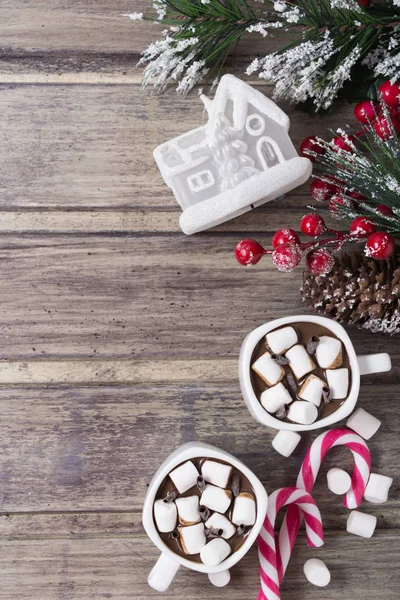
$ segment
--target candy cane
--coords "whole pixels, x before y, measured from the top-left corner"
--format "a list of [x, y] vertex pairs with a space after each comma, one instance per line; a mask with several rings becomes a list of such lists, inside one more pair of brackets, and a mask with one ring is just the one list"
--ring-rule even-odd
[[277, 490], [269, 497], [267, 514], [262, 529], [258, 538], [261, 584], [261, 589], [258, 600], [280, 600], [280, 580], [275, 540], [274, 528], [277, 514], [284, 505], [296, 505], [296, 514], [293, 522], [288, 517], [287, 524], [287, 535], [291, 539], [294, 531], [297, 536], [297, 528], [300, 524], [300, 520], [297, 516], [299, 510], [304, 515], [308, 545], [319, 548], [323, 543], [323, 533], [321, 516], [317, 506], [310, 494], [301, 489], [290, 487]]
[[[344, 499], [344, 506], [351, 509], [358, 507], [361, 503], [370, 474], [371, 464], [370, 452], [366, 443], [362, 438], [348, 429], [338, 428], [323, 433], [316, 438], [307, 452], [297, 479], [297, 487], [305, 490], [311, 494], [324, 457], [331, 448], [344, 445], [350, 449], [353, 455], [355, 463], [351, 486]], [[296, 506], [290, 506], [283, 521], [276, 547], [277, 551], [277, 561], [280, 583], [285, 573], [301, 523], [300, 513]], [[298, 523], [294, 527], [293, 523]]]

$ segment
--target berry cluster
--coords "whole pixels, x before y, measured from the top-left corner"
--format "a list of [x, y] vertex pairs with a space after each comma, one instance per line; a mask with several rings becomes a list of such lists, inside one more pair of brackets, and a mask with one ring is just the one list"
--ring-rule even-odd
[[[391, 83], [389, 79], [380, 85], [378, 92], [379, 98], [387, 108], [387, 115], [382, 113], [381, 103], [368, 100], [358, 103], [354, 110], [354, 116], [363, 128], [352, 135], [337, 135], [332, 141], [337, 150], [351, 151], [351, 144], [364, 135], [367, 129], [373, 128], [378, 137], [383, 140], [387, 140], [392, 136], [391, 126], [398, 135], [400, 131], [400, 83]], [[335, 205], [339, 203], [351, 206], [348, 199], [343, 198], [340, 194], [340, 182], [333, 179], [329, 182], [315, 177], [311, 185], [311, 193], [314, 198], [319, 201], [331, 200], [329, 208], [332, 213], [336, 212]], [[316, 160], [318, 154], [324, 154], [325, 150], [319, 143], [315, 136], [311, 136], [304, 139], [300, 146], [300, 154], [308, 158], [312, 161]], [[354, 197], [357, 201], [365, 199], [356, 192], [351, 192], [346, 195]], [[391, 127], [388, 120], [390, 119]]]
[[[381, 260], [388, 258], [392, 255], [395, 249], [395, 242], [392, 236], [385, 232], [377, 231], [373, 221], [366, 217], [356, 217], [350, 225], [349, 233], [344, 233], [327, 227], [321, 215], [314, 213], [304, 215], [300, 222], [300, 230], [304, 235], [315, 238], [313, 242], [302, 243], [297, 233], [292, 229], [284, 228], [276, 232], [272, 239], [272, 249], [264, 249], [257, 241], [250, 239], [243, 240], [236, 245], [235, 252], [236, 258], [240, 264], [248, 266], [257, 264], [264, 255], [271, 255], [273, 263], [279, 271], [289, 272], [295, 269], [301, 262], [303, 253], [306, 253], [306, 263], [309, 270], [316, 275], [330, 272], [334, 264], [333, 252], [339, 250], [345, 242], [364, 242], [366, 255]], [[324, 239], [316, 239], [323, 235]], [[325, 236], [330, 233], [330, 237]]]

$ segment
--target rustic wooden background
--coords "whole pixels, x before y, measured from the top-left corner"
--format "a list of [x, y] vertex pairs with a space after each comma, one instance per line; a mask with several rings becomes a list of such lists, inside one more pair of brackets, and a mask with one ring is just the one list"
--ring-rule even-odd
[[[254, 270], [241, 269], [231, 253], [237, 241], [249, 233], [267, 244], [273, 232], [284, 225], [296, 227], [310, 199], [307, 185], [281, 200], [209, 232], [186, 239], [178, 227], [179, 210], [168, 188], [164, 185], [152, 159], [152, 148], [201, 122], [202, 112], [196, 93], [186, 99], [177, 98], [172, 89], [160, 97], [145, 95], [140, 90], [140, 72], [133, 70], [139, 53], [159, 32], [154, 24], [135, 24], [119, 15], [148, 8], [150, 2], [127, 0], [2, 0], [0, 7], [1, 196], [0, 219], [0, 376], [1, 420], [0, 598], [5, 600], [146, 599], [159, 597], [145, 582], [158, 553], [141, 528], [141, 512], [146, 486], [161, 461], [178, 445], [197, 438], [235, 453], [255, 471], [269, 491], [294, 483], [310, 434], [289, 461], [275, 454], [269, 445], [274, 433], [253, 422], [241, 399], [236, 373], [239, 347], [248, 331], [271, 318], [303, 312], [299, 294], [301, 271], [279, 275], [266, 259]], [[304, 536], [298, 542], [283, 588], [284, 600], [336, 600], [341, 596], [367, 600], [398, 600], [400, 544], [398, 373], [400, 368], [397, 340], [352, 330], [353, 339], [359, 352], [389, 351], [395, 364], [391, 374], [365, 378], [359, 403], [384, 421], [381, 430], [370, 443], [375, 470], [395, 478], [389, 502], [382, 507], [364, 505], [362, 509], [378, 516], [378, 530], [370, 542], [345, 534], [346, 512], [339, 499], [328, 494], [323, 476], [329, 465], [352, 465], [345, 449], [331, 453], [315, 491], [325, 522], [326, 546], [316, 552], [307, 549]], [[222, 591], [212, 587], [202, 575], [182, 569], [165, 598], [255, 599], [259, 585], [255, 549], [233, 570], [232, 584]], [[296, 146], [304, 137], [351, 121], [351, 108], [344, 106], [334, 116], [313, 118], [290, 109], [291, 131]], [[325, 560], [333, 573], [332, 584], [324, 591], [309, 586], [301, 572], [304, 561], [313, 555]], [[232, 70], [239, 74], [264, 42], [256, 37], [242, 45]], [[253, 81], [265, 94], [269, 87]]]

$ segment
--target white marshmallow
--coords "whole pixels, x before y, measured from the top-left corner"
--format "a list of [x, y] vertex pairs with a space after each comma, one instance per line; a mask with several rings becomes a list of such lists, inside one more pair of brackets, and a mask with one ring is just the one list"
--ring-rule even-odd
[[290, 404], [292, 402], [292, 398], [289, 392], [284, 385], [280, 382], [278, 384], [263, 391], [260, 397], [261, 404], [266, 411], [270, 413], [275, 413], [280, 408], [286, 404]]
[[376, 418], [372, 415], [363, 409], [359, 408], [351, 415], [346, 424], [349, 428], [365, 439], [368, 440], [377, 432], [381, 425], [381, 421]]
[[179, 523], [183, 525], [192, 525], [200, 522], [201, 520], [199, 509], [199, 498], [196, 494], [196, 496], [191, 496], [179, 498], [174, 501], [176, 505], [178, 510]]
[[175, 486], [180, 494], [184, 493], [188, 490], [196, 485], [198, 476], [200, 475], [196, 467], [191, 461], [187, 461], [172, 471], [169, 475]]
[[263, 380], [267, 385], [272, 386], [281, 381], [284, 375], [284, 370], [276, 361], [272, 359], [270, 353], [266, 352], [253, 363], [252, 368]]
[[242, 492], [236, 497], [232, 514], [232, 520], [236, 525], [240, 525], [249, 526], [254, 525], [256, 518], [256, 506], [254, 497], [250, 493], [246, 492]]
[[208, 528], [222, 529], [223, 533], [222, 534], [222, 538], [229, 539], [235, 535], [236, 531], [236, 527], [223, 515], [219, 513], [215, 512], [205, 523], [205, 527]]
[[351, 478], [349, 474], [345, 471], [339, 468], [333, 468], [328, 471], [327, 476], [327, 481], [329, 490], [335, 494], [339, 495], [343, 495], [347, 493], [350, 489], [351, 485]]
[[179, 528], [180, 540], [181, 546], [184, 553], [189, 555], [198, 554], [202, 549], [206, 545], [207, 541], [205, 533], [205, 529], [203, 523], [193, 525]]
[[207, 484], [201, 496], [200, 504], [207, 507], [211, 510], [216, 511], [224, 514], [229, 507], [231, 503], [232, 496], [232, 492], [229, 490], [222, 489], [211, 484]]
[[275, 450], [283, 456], [287, 458], [292, 454], [301, 440], [301, 436], [296, 432], [290, 431], [280, 430], [272, 441], [272, 445]]
[[355, 510], [353, 510], [348, 517], [347, 524], [346, 528], [349, 533], [362, 537], [367, 538], [371, 538], [375, 530], [377, 522], [377, 518], [375, 516], [371, 515]]
[[333, 400], [340, 399], [345, 399], [347, 395], [348, 391], [349, 381], [349, 372], [347, 368], [341, 368], [332, 370], [326, 369], [326, 375], [328, 384], [330, 391], [331, 397]]
[[154, 516], [157, 528], [159, 532], [164, 533], [171, 532], [175, 529], [177, 521], [177, 508], [174, 502], [165, 503], [163, 499], [155, 500], [154, 507]]
[[298, 394], [299, 398], [311, 402], [316, 406], [319, 407], [321, 403], [322, 397], [322, 390], [326, 385], [325, 381], [316, 376], [311, 373], [306, 379], [302, 385]]
[[364, 495], [364, 499], [369, 502], [377, 504], [384, 503], [388, 500], [388, 494], [391, 486], [393, 482], [392, 478], [382, 475], [371, 473]]
[[310, 402], [304, 401], [294, 401], [289, 407], [287, 418], [293, 422], [305, 425], [309, 425], [313, 423], [317, 419], [318, 415], [318, 410], [316, 406]]
[[266, 335], [266, 341], [273, 354], [281, 355], [298, 342], [298, 337], [294, 327], [288, 326], [271, 332]]
[[314, 558], [306, 561], [303, 568], [305, 576], [310, 583], [318, 587], [325, 587], [329, 584], [331, 579], [331, 575], [329, 570], [323, 561]]
[[291, 348], [285, 355], [289, 362], [291, 368], [294, 374], [297, 379], [301, 379], [305, 375], [311, 371], [315, 370], [315, 365], [311, 358], [304, 347], [299, 344]]
[[215, 538], [206, 544], [202, 549], [200, 553], [200, 558], [203, 563], [208, 566], [215, 566], [221, 563], [231, 552], [231, 548], [229, 544], [224, 540], [220, 538]]
[[315, 356], [320, 367], [324, 369], [334, 369], [338, 367], [342, 364], [342, 344], [340, 340], [336, 338], [328, 336], [321, 336], [317, 346]]
[[229, 465], [210, 460], [206, 460], [203, 464], [201, 468], [201, 473], [205, 480], [206, 481], [212, 484], [222, 488], [227, 488], [232, 471], [232, 467]]

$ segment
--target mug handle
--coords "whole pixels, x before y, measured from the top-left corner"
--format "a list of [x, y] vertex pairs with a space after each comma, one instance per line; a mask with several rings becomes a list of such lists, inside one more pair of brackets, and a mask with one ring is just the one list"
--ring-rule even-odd
[[392, 366], [391, 361], [389, 354], [385, 353], [378, 353], [380, 354], [363, 355], [357, 356], [360, 371], [360, 375], [364, 375], [368, 374], [386, 372], [390, 371]]
[[178, 562], [172, 559], [166, 554], [162, 553], [153, 568], [148, 577], [148, 583], [155, 591], [164, 592], [168, 589], [174, 578], [180, 566]]

